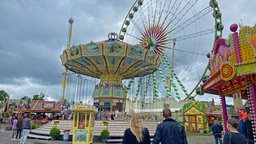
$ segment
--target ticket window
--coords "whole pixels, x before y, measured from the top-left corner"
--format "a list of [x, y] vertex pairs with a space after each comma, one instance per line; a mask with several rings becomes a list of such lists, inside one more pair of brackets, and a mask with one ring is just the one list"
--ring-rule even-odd
[[82, 113], [79, 113], [78, 122], [79, 120], [78, 127], [80, 129], [84, 129], [85, 128], [86, 118], [85, 120], [86, 114]]

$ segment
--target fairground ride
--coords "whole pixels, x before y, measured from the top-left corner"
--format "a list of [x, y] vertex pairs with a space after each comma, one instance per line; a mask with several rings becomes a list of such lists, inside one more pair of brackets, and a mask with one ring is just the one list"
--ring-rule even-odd
[[[62, 63], [66, 70], [63, 75], [63, 90], [62, 99], [67, 93], [71, 93], [71, 100], [79, 102], [92, 97], [95, 105], [108, 109], [112, 110], [117, 108], [120, 111], [124, 111], [126, 100], [135, 101], [142, 105], [148, 103], [153, 103], [166, 97], [175, 99], [178, 102], [190, 97], [195, 94], [195, 90], [198, 88], [208, 69], [208, 61], [206, 55], [208, 52], [212, 51], [215, 40], [222, 36], [223, 27], [221, 17], [221, 13], [216, 0], [205, 1], [191, 0], [136, 0], [128, 12], [121, 27], [119, 34], [114, 33], [110, 33], [107, 40], [102, 41], [70, 46], [70, 42], [72, 31], [73, 18], [69, 20], [69, 40], [66, 48], [61, 56]], [[74, 83], [66, 84], [72, 76], [69, 75], [73, 75]], [[73, 88], [67, 88], [68, 85]], [[95, 85], [94, 89], [92, 85]]]

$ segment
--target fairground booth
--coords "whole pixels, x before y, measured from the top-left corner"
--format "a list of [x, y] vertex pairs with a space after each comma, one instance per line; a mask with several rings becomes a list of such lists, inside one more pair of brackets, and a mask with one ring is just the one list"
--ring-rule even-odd
[[255, 87], [256, 81], [256, 26], [252, 27], [246, 26], [241, 26], [239, 32], [237, 32], [238, 26], [237, 24], [232, 24], [230, 27], [231, 33], [227, 39], [220, 38], [216, 41], [214, 49], [212, 53], [207, 55], [210, 60], [210, 77], [203, 84], [203, 92], [218, 95], [220, 96], [222, 107], [225, 130], [227, 131], [226, 122], [227, 124], [228, 114], [226, 108], [226, 102], [225, 97], [233, 98], [234, 102], [234, 107], [236, 111], [244, 108], [241, 100], [247, 100], [248, 102], [249, 111], [252, 116], [252, 122], [254, 137], [255, 140], [256, 136], [256, 85]]

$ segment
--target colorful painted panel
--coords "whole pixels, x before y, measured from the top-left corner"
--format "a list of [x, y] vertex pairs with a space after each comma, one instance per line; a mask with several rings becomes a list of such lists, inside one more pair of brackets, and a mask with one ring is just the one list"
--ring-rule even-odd
[[119, 63], [119, 62], [121, 59], [121, 57], [109, 56], [108, 58], [108, 62], [111, 67], [118, 67]]
[[111, 95], [110, 91], [110, 87], [106, 86], [107, 87], [102, 87], [102, 97], [110, 97]]
[[256, 73], [256, 63], [246, 63], [248, 64], [237, 65], [236, 68], [237, 74], [238, 76], [242, 75], [246, 75]]
[[87, 135], [88, 131], [86, 130], [76, 130], [75, 132], [74, 141], [77, 142], [86, 142], [87, 140]]
[[102, 54], [102, 50], [101, 49], [98, 45], [97, 43], [92, 42], [90, 43], [89, 43], [85, 45], [81, 45], [81, 47], [83, 51], [83, 55], [88, 56], [101, 55]]
[[100, 91], [99, 87], [95, 87], [95, 88], [94, 92], [93, 97], [99, 97], [99, 89]]
[[239, 39], [240, 53], [241, 59], [243, 63], [247, 62], [251, 62], [256, 59], [256, 25], [253, 27], [245, 26], [240, 28], [239, 35]]
[[144, 51], [146, 50], [138, 46], [131, 46], [133, 47], [129, 47], [128, 50], [127, 56], [132, 58], [143, 59], [144, 55]]
[[106, 55], [112, 55], [123, 56], [124, 54], [124, 52], [126, 45], [119, 43], [121, 42], [115, 41], [111, 41], [107, 43], [105, 44], [107, 45], [104, 45]]
[[145, 60], [151, 63], [155, 63], [155, 58], [156, 60], [157, 56], [153, 51], [148, 51], [146, 55], [146, 59]]
[[92, 63], [85, 58], [83, 57], [79, 59], [77, 59], [78, 62], [87, 67], [93, 67]]
[[210, 61], [211, 75], [212, 75], [221, 69], [221, 64], [224, 62], [230, 61], [232, 56], [232, 47], [228, 45], [225, 44], [225, 39], [218, 39], [216, 42], [215, 48], [214, 49], [214, 53], [216, 54], [212, 55], [211, 54]]
[[72, 46], [69, 50], [70, 59], [73, 60], [71, 59], [75, 59], [81, 57], [81, 51], [79, 46]]
[[104, 67], [105, 66], [105, 62], [102, 56], [96, 57], [98, 56], [90, 56], [92, 57], [87, 57], [98, 67]]
[[78, 63], [77, 63], [73, 61], [68, 61], [67, 66], [80, 69], [83, 69], [83, 66]]
[[131, 67], [134, 69], [140, 68], [141, 66], [141, 68], [146, 65], [148, 65], [148, 62], [142, 61], [141, 61], [138, 63]]
[[116, 97], [123, 97], [123, 92], [121, 91], [124, 91], [122, 87], [114, 87], [113, 90], [113, 96]]
[[122, 63], [121, 66], [122, 67], [128, 67], [129, 66], [136, 61], [136, 59], [125, 57], [125, 58]]
[[197, 123], [203, 123], [203, 117], [204, 116], [201, 115], [197, 116]]

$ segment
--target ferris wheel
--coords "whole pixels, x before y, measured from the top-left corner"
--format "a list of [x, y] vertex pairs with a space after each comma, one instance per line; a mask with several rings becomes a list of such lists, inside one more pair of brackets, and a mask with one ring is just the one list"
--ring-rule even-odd
[[191, 0], [136, 0], [130, 9], [122, 24], [119, 34], [119, 39], [130, 44], [137, 44], [161, 56], [161, 65], [158, 70], [152, 74], [130, 79], [127, 83], [127, 93], [132, 96], [134, 100], [148, 99], [146, 97], [154, 99], [165, 97], [172, 97], [178, 100], [181, 100], [189, 97], [194, 94], [195, 90], [197, 89], [206, 73], [208, 68], [208, 61], [206, 54], [212, 51], [215, 40], [222, 36], [223, 27], [221, 17], [221, 13], [216, 0], [205, 1]]

